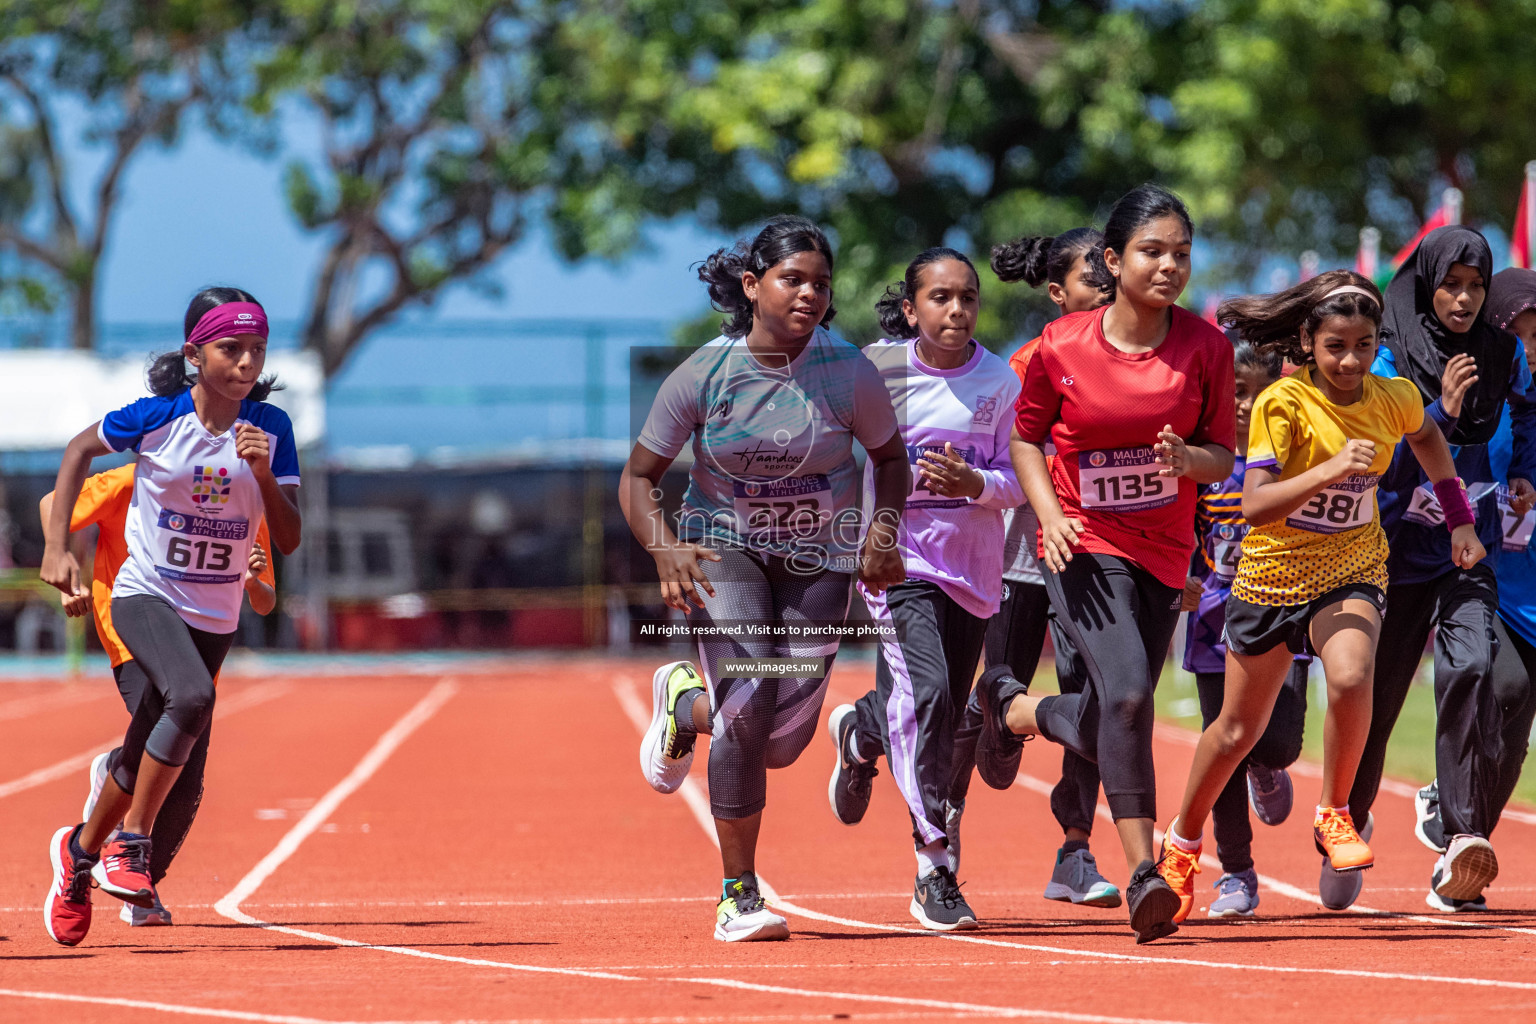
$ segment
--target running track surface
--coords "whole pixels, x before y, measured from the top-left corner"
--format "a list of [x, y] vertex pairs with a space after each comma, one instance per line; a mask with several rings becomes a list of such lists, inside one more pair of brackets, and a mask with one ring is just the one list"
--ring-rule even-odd
[[[796, 766], [772, 774], [759, 867], [794, 929], [790, 942], [728, 945], [711, 939], [717, 855], [702, 821], [703, 758], [683, 792], [666, 798], [648, 790], [637, 769], [638, 732], [649, 712], [650, 663], [549, 660], [443, 675], [228, 679], [221, 688], [203, 811], [161, 894], [177, 915], [175, 928], [131, 930], [117, 919], [118, 902], [98, 893], [93, 933], [74, 950], [54, 945], [42, 928], [49, 835], [79, 814], [89, 757], [120, 736], [125, 718], [110, 680], [0, 684], [0, 1021], [407, 1021], [726, 1022], [982, 1018], [1098, 1022], [1460, 1021], [1536, 1019], [1536, 817], [1521, 811], [1494, 835], [1503, 871], [1489, 898], [1495, 909], [1478, 917], [1434, 915], [1421, 902], [1433, 857], [1412, 838], [1411, 789], [1397, 783], [1378, 802], [1374, 867], [1357, 913], [1326, 913], [1314, 900], [1318, 862], [1307, 831], [1317, 772], [1298, 765], [1298, 812], [1280, 828], [1258, 828], [1255, 857], [1265, 880], [1259, 919], [1233, 924], [1205, 920], [1216, 865], [1199, 877], [1197, 913], [1172, 939], [1135, 947], [1122, 910], [1076, 909], [1039, 898], [1060, 838], [1044, 795], [1059, 766], [1059, 749], [1039, 741], [1027, 747], [1019, 784], [1004, 794], [975, 783], [965, 821], [963, 881], [983, 929], [951, 938], [920, 932], [907, 913], [913, 869], [908, 820], [884, 769], [867, 820], [847, 829], [831, 818], [825, 791], [833, 754], [823, 732]], [[1190, 759], [1192, 736], [1160, 726], [1156, 746], [1162, 817], [1170, 816]], [[839, 664], [827, 705], [853, 699], [873, 682], [868, 664]], [[1123, 888], [1126, 871], [1107, 821], [1094, 838], [1102, 870]]]

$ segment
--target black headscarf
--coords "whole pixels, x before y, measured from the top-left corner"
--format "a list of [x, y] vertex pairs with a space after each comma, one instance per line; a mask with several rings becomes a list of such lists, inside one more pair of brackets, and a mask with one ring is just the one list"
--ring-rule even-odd
[[1512, 382], [1511, 371], [1517, 339], [1490, 319], [1490, 303], [1486, 301], [1467, 334], [1456, 334], [1442, 324], [1433, 310], [1433, 294], [1454, 263], [1476, 267], [1486, 283], [1492, 278], [1490, 245], [1480, 233], [1458, 224], [1436, 229], [1427, 235], [1399, 270], [1386, 289], [1381, 341], [1394, 355], [1398, 374], [1414, 382], [1428, 403], [1441, 396], [1441, 376], [1450, 357], [1465, 352], [1476, 361], [1478, 379], [1463, 399], [1461, 414], [1447, 439], [1453, 445], [1486, 444], [1493, 436]]
[[1486, 304], [1489, 318], [1500, 327], [1510, 330], [1514, 320], [1522, 313], [1536, 307], [1536, 270], [1512, 267], [1499, 272], [1493, 277], [1488, 289]]

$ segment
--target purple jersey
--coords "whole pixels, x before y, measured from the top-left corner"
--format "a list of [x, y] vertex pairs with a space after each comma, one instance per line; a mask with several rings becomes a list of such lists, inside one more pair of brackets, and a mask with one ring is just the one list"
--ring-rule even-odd
[[[899, 541], [908, 579], [932, 581], [967, 612], [985, 618], [995, 614], [999, 606], [1004, 565], [1003, 511], [1018, 506], [1024, 498], [1010, 460], [1011, 411], [1020, 390], [1020, 382], [1007, 363], [978, 344], [965, 365], [947, 371], [927, 366], [917, 357], [915, 342], [881, 341], [863, 350], [883, 378], [896, 410], [898, 427], [912, 466], [912, 485], [902, 519]], [[940, 496], [928, 490], [916, 470], [917, 459], [930, 451], [942, 454], [946, 443], [984, 478], [982, 493], [975, 499]], [[866, 496], [873, 495], [872, 469], [866, 468]]]

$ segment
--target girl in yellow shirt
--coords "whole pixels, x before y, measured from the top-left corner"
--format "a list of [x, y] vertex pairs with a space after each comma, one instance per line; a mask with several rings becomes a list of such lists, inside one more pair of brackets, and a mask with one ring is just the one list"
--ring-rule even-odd
[[1475, 533], [1472, 513], [1443, 435], [1425, 415], [1414, 384], [1370, 375], [1382, 313], [1381, 295], [1366, 278], [1351, 271], [1330, 271], [1274, 295], [1245, 297], [1224, 303], [1217, 316], [1255, 344], [1301, 364], [1299, 370], [1263, 391], [1252, 409], [1242, 511], [1250, 524], [1226, 612], [1226, 680], [1222, 712], [1200, 737], [1179, 815], [1166, 830], [1160, 871], [1181, 899], [1178, 921], [1192, 908], [1204, 821], [1232, 772], [1262, 734], [1294, 655], [1308, 651], [1322, 661], [1328, 685], [1322, 794], [1314, 823], [1314, 838], [1327, 874], [1369, 869], [1374, 856], [1350, 818], [1347, 800], [1370, 724], [1374, 656], [1385, 599], [1387, 546], [1376, 504], [1376, 482], [1404, 437], [1430, 477], [1444, 509], [1456, 563], [1469, 568], [1486, 554]]

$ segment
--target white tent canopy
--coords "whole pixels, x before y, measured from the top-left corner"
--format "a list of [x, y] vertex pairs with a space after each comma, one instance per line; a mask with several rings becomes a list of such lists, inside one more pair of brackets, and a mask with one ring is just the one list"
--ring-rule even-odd
[[[106, 359], [93, 353], [68, 350], [0, 350], [0, 451], [61, 450], [76, 433], [111, 411], [148, 394], [145, 382], [145, 356]], [[270, 401], [291, 415], [297, 444], [301, 449], [319, 442], [325, 434], [325, 400], [324, 379], [318, 359], [312, 352], [279, 351], [268, 354], [266, 372], [276, 374], [286, 388], [273, 394]]]

